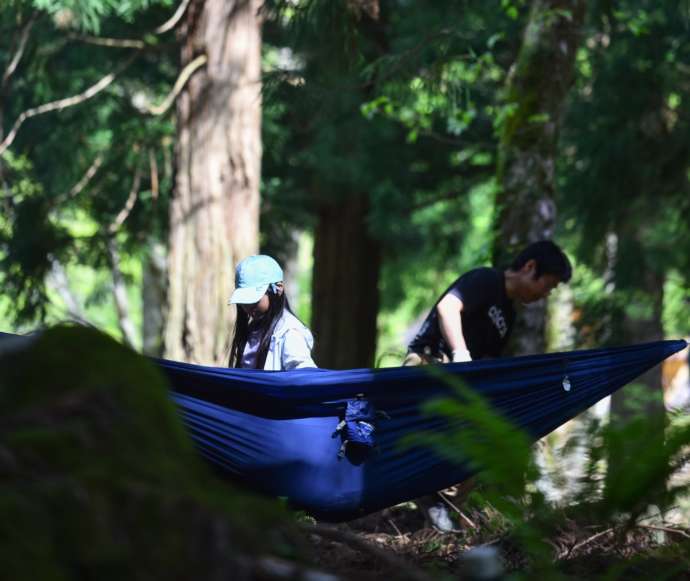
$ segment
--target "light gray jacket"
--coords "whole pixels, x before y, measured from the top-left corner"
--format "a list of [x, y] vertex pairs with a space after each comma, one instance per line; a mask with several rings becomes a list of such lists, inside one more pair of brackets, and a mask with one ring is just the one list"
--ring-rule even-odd
[[314, 340], [311, 331], [299, 321], [296, 317], [286, 310], [276, 325], [270, 341], [265, 363], [264, 370], [281, 371], [312, 367], [317, 367], [311, 356]]

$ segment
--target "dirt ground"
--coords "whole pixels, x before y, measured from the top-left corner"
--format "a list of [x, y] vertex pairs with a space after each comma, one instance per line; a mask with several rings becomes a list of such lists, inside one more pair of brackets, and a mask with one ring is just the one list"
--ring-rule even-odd
[[[345, 524], [335, 525], [316, 524], [305, 527], [316, 556], [316, 566], [342, 579], [372, 580], [377, 579], [410, 579], [415, 580], [478, 578], [467, 574], [472, 568], [466, 557], [469, 551], [478, 547], [491, 547], [504, 574], [516, 577], [535, 578], [530, 563], [512, 540], [507, 530], [495, 526], [496, 515], [489, 511], [474, 511], [455, 515], [456, 522], [461, 523], [454, 532], [444, 534], [429, 526], [420, 510], [410, 502]], [[545, 542], [551, 547], [553, 568], [551, 573], [574, 579], [616, 578], [635, 579], [656, 578], [690, 580], [690, 529], [675, 525], [640, 525], [622, 534], [620, 530], [591, 525], [582, 526], [570, 521]]]

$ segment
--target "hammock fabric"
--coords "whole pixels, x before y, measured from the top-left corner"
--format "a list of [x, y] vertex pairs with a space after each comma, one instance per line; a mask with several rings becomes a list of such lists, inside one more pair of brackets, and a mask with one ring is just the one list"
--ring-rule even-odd
[[[424, 414], [419, 407], [427, 400], [456, 393], [442, 378], [423, 367], [335, 371], [318, 369], [277, 372], [215, 368], [158, 360], [172, 383], [173, 397], [201, 453], [222, 472], [253, 489], [277, 497], [285, 497], [293, 505], [321, 519], [334, 522], [347, 520], [460, 483], [473, 473], [467, 466], [452, 464], [425, 448], [402, 448], [397, 443], [406, 435], [423, 432], [441, 434], [452, 428], [445, 419]], [[684, 341], [664, 341], [624, 347], [499, 359], [443, 365], [443, 372], [458, 377], [489, 401], [496, 410], [536, 441], [687, 345]], [[342, 442], [346, 439], [356, 443], [350, 450], [365, 453], [348, 453]], [[376, 449], [367, 453], [375, 423]], [[390, 417], [376, 421], [373, 410], [384, 411]]]

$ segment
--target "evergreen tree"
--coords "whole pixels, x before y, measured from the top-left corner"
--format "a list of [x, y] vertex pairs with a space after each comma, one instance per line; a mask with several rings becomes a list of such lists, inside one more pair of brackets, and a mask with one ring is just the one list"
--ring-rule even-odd
[[[285, 82], [269, 83], [268, 116], [274, 115], [266, 135], [265, 184], [277, 182], [288, 192], [295, 225], [307, 217], [316, 230], [313, 290], [313, 306], [318, 362], [327, 367], [371, 366], [374, 358], [379, 306], [392, 309], [407, 297], [419, 298], [418, 310], [428, 309], [452, 262], [457, 262], [467, 230], [468, 193], [493, 179], [496, 143], [493, 134], [494, 91], [514, 57], [519, 20], [494, 11], [482, 3], [439, 2], [429, 5], [391, 1], [380, 2], [376, 11], [366, 10], [357, 3], [311, 1], [274, 13], [267, 26], [267, 42], [291, 50], [291, 68], [277, 68], [274, 78]], [[286, 207], [271, 185], [265, 192], [273, 210]], [[273, 139], [282, 145], [283, 156], [271, 152]], [[290, 128], [286, 138], [274, 127], [274, 122]], [[460, 23], [449, 28], [448, 21]], [[289, 210], [282, 214], [289, 221]]]
[[178, 101], [177, 168], [174, 197], [171, 205], [169, 249], [169, 305], [165, 340], [168, 358], [211, 364], [227, 363], [229, 334], [233, 320], [227, 302], [234, 279], [234, 264], [258, 250], [259, 191], [261, 152], [261, 33], [258, 1], [195, 0], [190, 5], [181, 34], [183, 68], [203, 59], [206, 66], [187, 83]]
[[[518, 58], [508, 77], [503, 115], [500, 121], [500, 142], [498, 176], [499, 191], [495, 219], [494, 261], [505, 269], [508, 259], [529, 243], [553, 237], [556, 222], [555, 187], [556, 148], [563, 107], [574, 78], [575, 57], [580, 41], [585, 10], [585, 0], [539, 1], [533, 2]], [[545, 329], [546, 307], [543, 300], [520, 310], [513, 333], [512, 351], [517, 354], [545, 352]]]
[[[581, 325], [595, 332], [585, 339], [594, 344], [625, 344], [663, 338], [662, 315], [665, 281], [670, 274], [679, 273], [687, 289], [689, 230], [686, 219], [690, 202], [688, 175], [690, 148], [687, 141], [690, 119], [690, 96], [687, 89], [685, 64], [690, 56], [686, 42], [687, 26], [681, 8], [674, 2], [653, 3], [623, 1], [602, 6], [592, 14], [592, 31], [579, 59], [581, 73], [561, 144], [562, 205], [568, 230], [579, 244], [578, 254], [607, 284], [599, 298], [604, 306], [588, 303], [581, 305], [583, 314]], [[660, 375], [657, 370], [648, 380], [655, 390], [660, 405]]]
[[48, 287], [57, 288], [70, 310], [61, 316], [84, 318], [84, 306], [66, 273], [84, 265], [110, 271], [110, 283], [95, 287], [89, 302], [117, 301], [122, 338], [133, 343], [131, 319], [137, 315], [128, 307], [123, 289], [130, 274], [129, 257], [142, 256], [151, 239], [161, 239], [166, 228], [167, 201], [172, 181], [172, 128], [166, 116], [166, 100], [178, 73], [174, 46], [169, 33], [178, 22], [185, 5], [172, 12], [168, 2], [40, 1], [5, 2], [0, 8], [0, 22], [7, 34], [0, 35], [0, 67], [4, 69], [0, 107], [3, 131], [0, 141], [0, 175], [3, 187], [0, 250], [4, 295], [11, 298], [15, 325], [45, 319], [50, 302]]

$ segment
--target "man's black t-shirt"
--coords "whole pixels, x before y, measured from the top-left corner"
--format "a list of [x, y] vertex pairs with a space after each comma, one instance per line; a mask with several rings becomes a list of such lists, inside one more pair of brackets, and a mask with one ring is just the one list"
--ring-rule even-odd
[[[498, 357], [508, 340], [515, 318], [515, 310], [512, 302], [507, 296], [505, 290], [505, 277], [503, 272], [493, 268], [482, 267], [469, 271], [457, 279], [440, 297], [439, 302], [447, 293], [452, 293], [463, 302], [463, 310], [461, 314], [463, 335], [473, 360], [485, 357]], [[417, 335], [409, 345], [411, 351], [438, 357], [444, 352], [450, 359], [452, 355], [441, 334], [436, 305], [434, 306]]]

